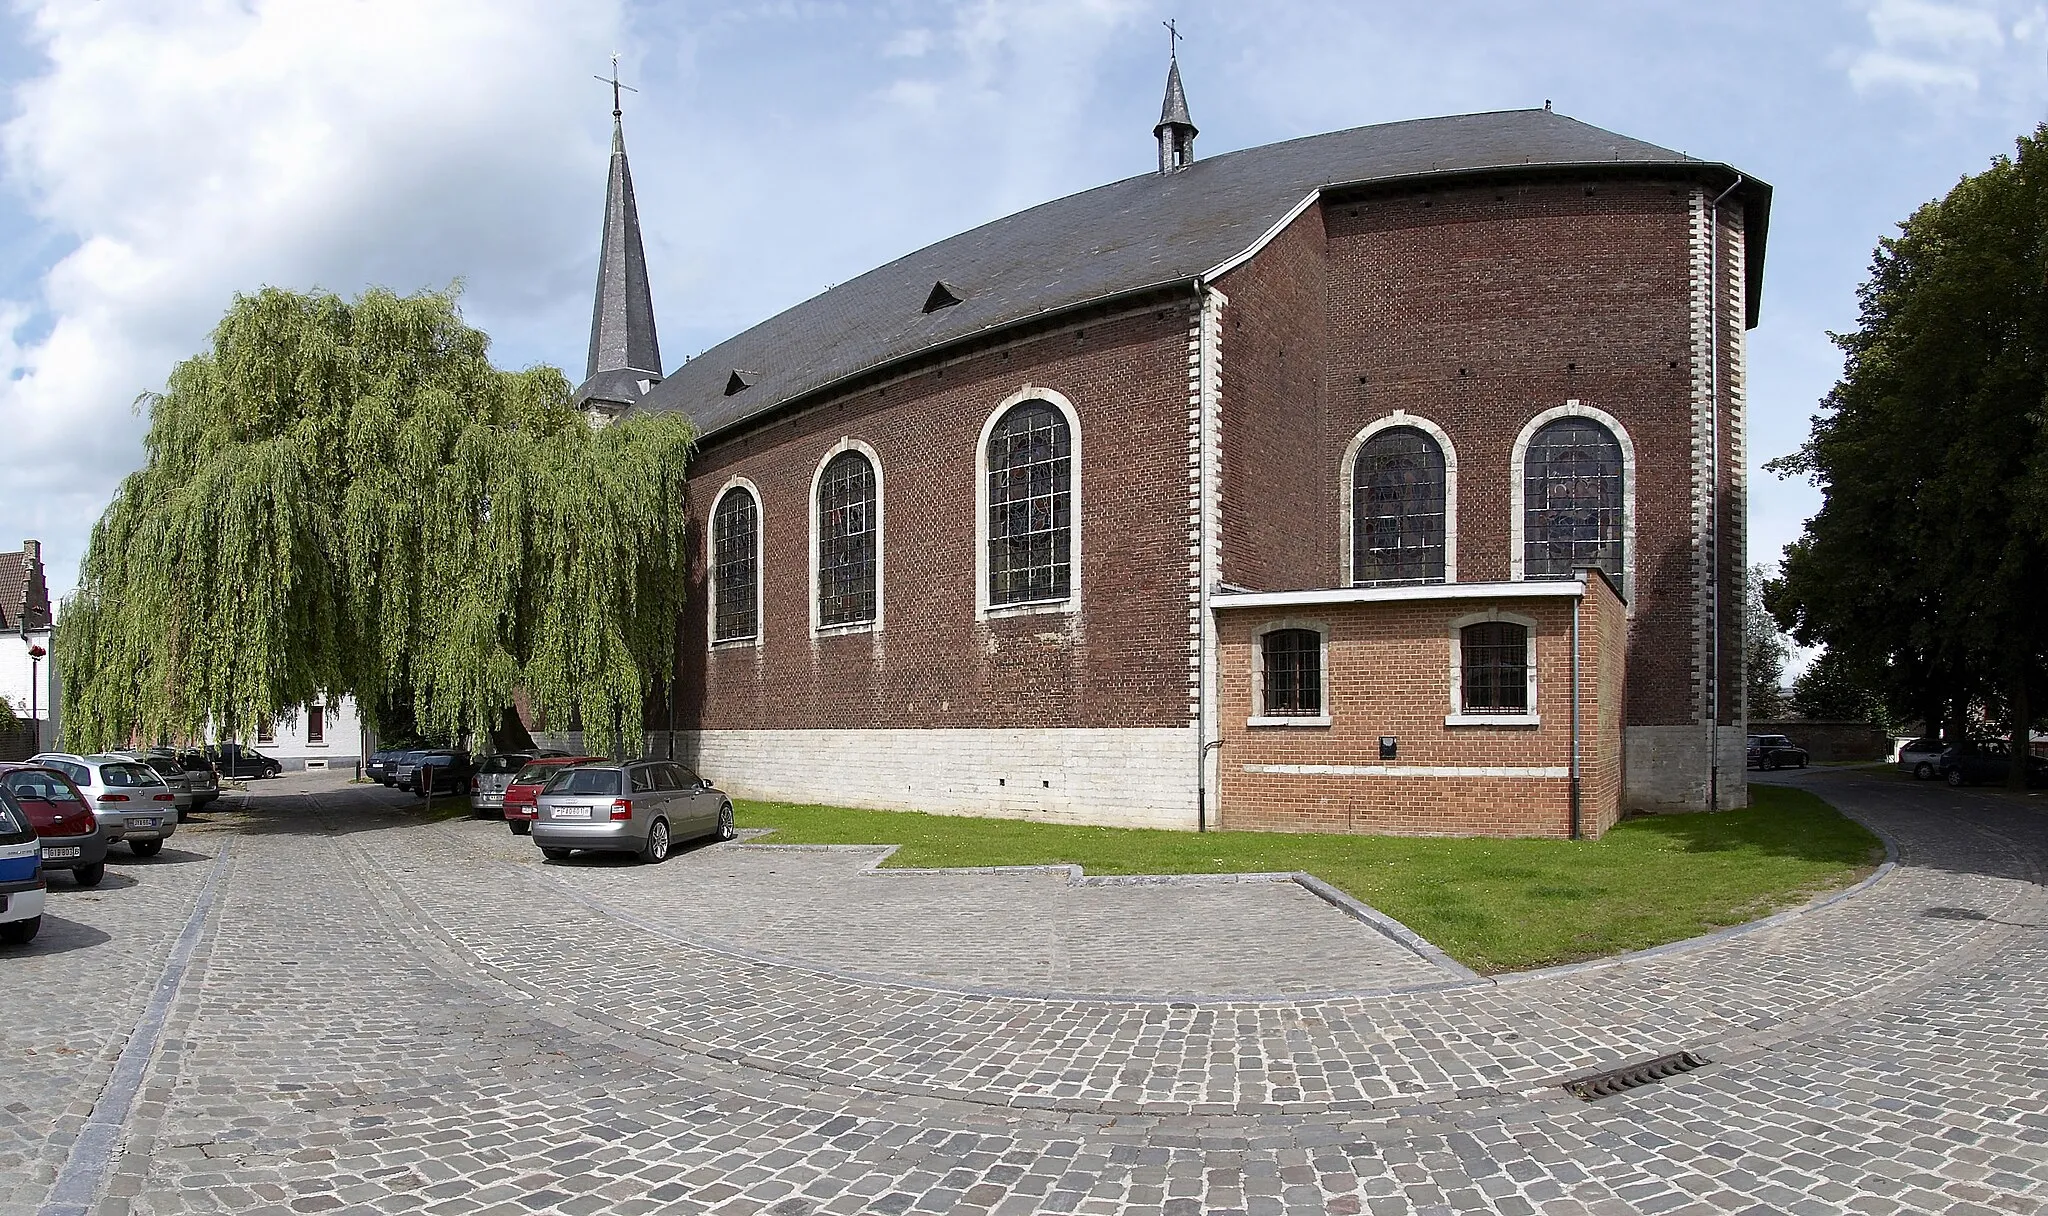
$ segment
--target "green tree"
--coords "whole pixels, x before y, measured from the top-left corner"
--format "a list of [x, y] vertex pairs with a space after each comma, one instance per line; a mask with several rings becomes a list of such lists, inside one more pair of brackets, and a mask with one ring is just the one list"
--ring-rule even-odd
[[401, 691], [423, 732], [445, 737], [488, 732], [521, 688], [554, 722], [580, 718], [594, 749], [636, 745], [652, 680], [671, 666], [685, 571], [684, 468], [693, 433], [680, 415], [642, 415], [594, 432], [573, 407], [565, 377], [552, 367], [504, 373], [487, 362], [487, 337], [462, 323], [452, 294], [369, 292], [354, 300], [268, 289], [237, 299], [214, 332], [211, 349], [176, 366], [163, 393], [147, 396], [146, 464], [127, 478], [95, 528], [57, 639], [69, 739], [88, 750], [140, 737], [194, 736], [210, 722], [231, 737], [329, 693], [349, 693], [372, 715]]
[[1880, 699], [1862, 683], [1850, 665], [1831, 653], [1824, 653], [1795, 678], [1789, 699], [1791, 711], [1801, 718], [1829, 721], [1872, 721], [1884, 725], [1887, 720]]
[[2009, 705], [2014, 734], [2021, 737], [2034, 720], [2048, 629], [2038, 608], [2048, 590], [2048, 284], [2048, 126], [2019, 141], [2015, 152], [1917, 211], [1877, 250], [1870, 279], [1860, 289], [1859, 329], [1834, 338], [1845, 354], [1845, 368], [1802, 450], [1770, 467], [1811, 477], [1826, 494], [1824, 505], [1786, 554], [1782, 578], [1765, 593], [1773, 614], [1802, 644], [1823, 645], [1851, 684], [1878, 689], [1898, 711], [1955, 727], [1988, 692]]
[[1745, 586], [1743, 622], [1747, 716], [1752, 720], [1768, 720], [1781, 716], [1786, 709], [1782, 681], [1788, 648], [1785, 638], [1765, 604], [1764, 589], [1771, 576], [1771, 566], [1761, 563], [1751, 567]]

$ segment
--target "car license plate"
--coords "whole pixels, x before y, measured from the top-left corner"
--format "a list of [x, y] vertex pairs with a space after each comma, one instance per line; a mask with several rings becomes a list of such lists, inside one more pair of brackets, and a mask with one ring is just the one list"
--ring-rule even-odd
[[80, 847], [44, 847], [42, 851], [42, 857], [46, 860], [56, 860], [75, 859], [80, 856], [81, 851]]
[[552, 817], [559, 820], [589, 820], [592, 816], [592, 808], [586, 804], [581, 806], [559, 806], [552, 809]]
[[135, 828], [156, 828], [159, 824], [159, 819], [153, 818], [136, 818], [128, 821], [128, 826]]

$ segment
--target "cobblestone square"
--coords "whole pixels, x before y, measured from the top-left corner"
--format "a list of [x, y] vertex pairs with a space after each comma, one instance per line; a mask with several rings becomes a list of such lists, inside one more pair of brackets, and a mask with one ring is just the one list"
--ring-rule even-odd
[[[1796, 777], [1886, 836], [1896, 861], [1860, 889], [1756, 926], [1600, 964], [1483, 979], [1442, 964], [1289, 880], [1077, 883], [1066, 871], [872, 873], [879, 850], [699, 845], [655, 868], [594, 860], [552, 864], [494, 820], [422, 821], [410, 797], [317, 774], [263, 782], [197, 818], [153, 861], [116, 854], [106, 883], [90, 891], [55, 877], [42, 936], [0, 957], [0, 1216], [71, 1213], [1085, 1213], [2032, 1213], [2048, 1211], [2048, 814], [2035, 802], [1851, 771]], [[1684, 1049], [1707, 1066], [1591, 1103], [1566, 1095], [1561, 1080]]]

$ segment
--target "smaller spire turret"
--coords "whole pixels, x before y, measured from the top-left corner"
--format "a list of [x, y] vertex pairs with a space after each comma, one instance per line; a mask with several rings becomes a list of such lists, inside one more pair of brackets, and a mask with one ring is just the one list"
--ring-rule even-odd
[[1171, 173], [1190, 166], [1194, 159], [1193, 146], [1198, 130], [1191, 120], [1177, 62], [1177, 43], [1181, 38], [1173, 21], [1163, 22], [1169, 30], [1172, 51], [1160, 120], [1153, 131], [1159, 152], [1159, 173]]

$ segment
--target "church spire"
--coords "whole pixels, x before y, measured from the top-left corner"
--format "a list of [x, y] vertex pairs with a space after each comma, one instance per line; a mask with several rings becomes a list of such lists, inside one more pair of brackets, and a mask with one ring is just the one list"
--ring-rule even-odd
[[1193, 143], [1198, 132], [1190, 117], [1177, 62], [1177, 43], [1181, 38], [1173, 21], [1164, 22], [1170, 33], [1170, 63], [1160, 120], [1153, 130], [1159, 151], [1159, 173], [1171, 173], [1187, 167], [1194, 160]]
[[618, 414], [663, 377], [642, 242], [623, 133], [620, 90], [633, 91], [617, 80], [617, 59], [614, 55], [612, 76], [597, 78], [612, 86], [614, 129], [586, 377], [576, 396], [579, 405], [610, 415]]

